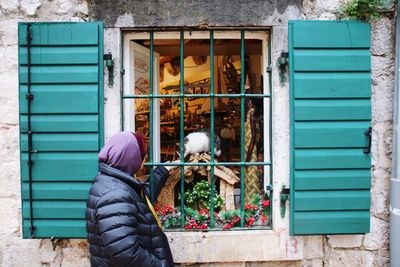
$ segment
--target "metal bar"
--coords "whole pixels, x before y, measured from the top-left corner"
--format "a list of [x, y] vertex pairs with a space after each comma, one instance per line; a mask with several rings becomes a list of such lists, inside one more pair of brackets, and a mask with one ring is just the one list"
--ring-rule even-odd
[[[181, 31], [180, 34], [180, 147], [181, 163], [184, 163], [184, 145], [183, 147], [184, 141], [184, 31]], [[181, 228], [184, 228], [185, 224], [185, 201], [184, 178], [184, 168], [181, 164], [180, 173], [180, 183], [181, 205]]]
[[[272, 107], [273, 109], [272, 103], [273, 99], [272, 88], [272, 72], [271, 68], [268, 72], [269, 86], [269, 122], [269, 156], [270, 154], [269, 160], [271, 164], [269, 166], [269, 184], [273, 185], [273, 153], [272, 146], [273, 148], [272, 139], [272, 131], [273, 127], [272, 120]], [[272, 53], [271, 42], [271, 38], [269, 34], [268, 37], [268, 66], [271, 66], [272, 59], [271, 58]], [[272, 226], [273, 212], [273, 202], [272, 204], [273, 196], [273, 190], [271, 190], [270, 193], [270, 212], [269, 217], [268, 219]]]
[[[120, 49], [122, 50], [121, 53], [122, 53], [121, 58], [121, 63], [120, 80], [120, 89], [119, 87], [120, 93], [120, 115], [121, 113], [120, 120], [120, 130], [123, 131], [124, 129], [124, 116], [125, 118], [124, 109], [124, 90], [125, 86], [127, 86], [124, 82], [124, 80], [125, 70], [123, 66], [125, 66], [125, 49]], [[125, 34], [121, 34], [121, 41], [120, 39], [121, 44], [124, 44]]]
[[[149, 110], [149, 122], [150, 126], [149, 131], [149, 162], [153, 162], [153, 128], [153, 124], [154, 102], [154, 98], [150, 97]], [[150, 96], [152, 96], [153, 96], [154, 90], [154, 72], [153, 74], [154, 68], [154, 32], [150, 32], [150, 60], [149, 64], [150, 72], [149, 70], [150, 80]], [[153, 167], [151, 167], [150, 170], [150, 200], [153, 205], [155, 201], [154, 190], [154, 186]]]
[[152, 98], [178, 98], [182, 97], [189, 98], [207, 98], [211, 97], [218, 98], [236, 98], [245, 97], [264, 98], [268, 98], [272, 96], [269, 94], [213, 94], [209, 93], [211, 94], [183, 94], [185, 95], [177, 94], [162, 94], [144, 95], [125, 95], [124, 94], [123, 99], [128, 99], [147, 98], [145, 99]]
[[159, 163], [153, 162], [155, 163], [146, 163], [143, 165], [148, 166], [264, 166], [271, 165], [271, 162], [200, 162], [192, 163], [188, 162], [172, 163], [163, 162], [165, 163]]
[[27, 104], [28, 134], [28, 170], [29, 188], [29, 192], [30, 218], [29, 216], [30, 222], [30, 237], [34, 239], [34, 233], [36, 228], [33, 224], [33, 199], [32, 178], [32, 167], [33, 163], [32, 156], [33, 149], [32, 142], [31, 117], [31, 101], [33, 100], [33, 96], [31, 93], [31, 43], [32, 39], [31, 32], [31, 24], [27, 24], [27, 96], [26, 94]]
[[[210, 81], [209, 79], [210, 85], [209, 84], [210, 91], [210, 95], [214, 95], [214, 34], [213, 30], [210, 30]], [[211, 113], [210, 122], [210, 146], [211, 158], [211, 162], [214, 162], [214, 138], [215, 140], [214, 131], [214, 97], [210, 97], [210, 115]], [[210, 191], [210, 201], [211, 199], [210, 208], [210, 228], [214, 228], [214, 196], [214, 165], [212, 165], [210, 171], [210, 184], [211, 182]]]
[[244, 182], [245, 176], [245, 169], [243, 163], [245, 162], [244, 151], [244, 144], [245, 140], [244, 135], [244, 130], [245, 108], [244, 87], [245, 85], [245, 55], [244, 51], [245, 47], [245, 32], [241, 29], [241, 53], [240, 57], [241, 61], [241, 74], [240, 91], [242, 96], [240, 99], [240, 121], [241, 119], [240, 128], [241, 143], [240, 146], [240, 159], [241, 163], [240, 170], [240, 201], [241, 205], [240, 210], [240, 226], [244, 228], [244, 200], [245, 180]]

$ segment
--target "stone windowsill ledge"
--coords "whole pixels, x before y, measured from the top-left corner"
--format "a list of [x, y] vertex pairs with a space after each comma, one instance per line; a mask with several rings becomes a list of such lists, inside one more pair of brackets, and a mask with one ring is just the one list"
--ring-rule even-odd
[[240, 231], [227, 231], [199, 232], [166, 232], [173, 254], [175, 263], [236, 262], [261, 261], [290, 261], [303, 259], [303, 238], [299, 237], [290, 237], [287, 231], [261, 230], [251, 230], [247, 231], [244, 230]]

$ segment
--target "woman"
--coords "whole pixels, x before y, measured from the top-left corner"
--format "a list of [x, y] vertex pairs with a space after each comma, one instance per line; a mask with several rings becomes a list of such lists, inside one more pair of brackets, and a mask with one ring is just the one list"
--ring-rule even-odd
[[[90, 190], [86, 213], [86, 222], [87, 236], [90, 246], [91, 266], [130, 266], [135, 267], [174, 266], [172, 255], [166, 236], [161, 229], [161, 225], [148, 198], [149, 192], [148, 183], [136, 179], [133, 175], [142, 168], [145, 160], [146, 150], [145, 140], [142, 136], [129, 132], [120, 132], [111, 137], [99, 154], [100, 172], [96, 177]], [[169, 170], [174, 167], [164, 167], [160, 166], [154, 170], [154, 195], [156, 199], [169, 176]]]

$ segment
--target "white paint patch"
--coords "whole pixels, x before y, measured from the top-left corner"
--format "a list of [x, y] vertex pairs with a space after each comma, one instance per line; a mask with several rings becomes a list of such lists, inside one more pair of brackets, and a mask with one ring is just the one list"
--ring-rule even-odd
[[118, 17], [116, 24], [115, 22], [115, 27], [134, 27], [135, 25], [134, 20], [132, 14], [129, 14], [127, 13], [123, 15]]

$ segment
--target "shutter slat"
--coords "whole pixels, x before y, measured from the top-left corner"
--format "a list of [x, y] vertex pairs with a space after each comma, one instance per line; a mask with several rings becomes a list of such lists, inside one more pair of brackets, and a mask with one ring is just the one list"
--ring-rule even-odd
[[301, 212], [296, 212], [293, 219], [296, 221], [296, 234], [299, 235], [322, 234], [341, 234], [345, 233], [360, 234], [369, 232], [370, 224], [369, 222], [370, 218], [369, 210], [363, 210], [361, 211], [323, 211]]
[[[88, 197], [88, 193], [90, 188], [92, 184], [91, 182], [33, 182], [33, 193], [32, 198], [35, 200], [86, 200]], [[22, 185], [22, 200], [29, 200], [29, 184], [25, 182]]]
[[[63, 115], [31, 115], [31, 121], [32, 125], [31, 128], [33, 132], [99, 132], [99, 115]], [[21, 133], [26, 133], [28, 128], [27, 124], [28, 120], [26, 115], [22, 115], [20, 121], [20, 129]]]
[[[98, 46], [90, 46], [86, 47], [78, 46], [63, 46], [59, 47], [31, 47], [31, 65], [49, 65], [82, 64], [97, 64], [99, 60], [98, 53]], [[21, 57], [20, 64], [25, 66], [27, 63], [27, 47], [21, 47], [20, 52]]]
[[309, 98], [364, 98], [369, 99], [371, 94], [371, 86], [370, 73], [368, 72], [309, 72], [291, 72], [296, 82], [296, 90], [294, 93], [296, 99]]
[[292, 35], [292, 42], [290, 45], [295, 48], [370, 48], [370, 26], [367, 24], [355, 21], [313, 21], [316, 23], [310, 23], [310, 21], [291, 21], [290, 23], [296, 26], [295, 31], [291, 33]]
[[[31, 93], [35, 95], [31, 105], [31, 113], [36, 114], [61, 113], [98, 113], [98, 85], [94, 85], [90, 84], [86, 85], [79, 84], [81, 85], [50, 85], [32, 86]], [[20, 113], [27, 114], [27, 105], [25, 96], [27, 91], [26, 86], [21, 86], [20, 103]]]
[[330, 100], [325, 99], [317, 101], [311, 100], [295, 100], [294, 106], [295, 110], [295, 121], [317, 121], [352, 120], [362, 120], [371, 121], [371, 108], [369, 99], [350, 99]]
[[[47, 134], [38, 133], [33, 136], [32, 141], [32, 145], [33, 149], [42, 152], [49, 152], [72, 151], [98, 151], [99, 143], [99, 133], [59, 133]], [[28, 138], [27, 134], [21, 134], [21, 152], [28, 152]]]
[[369, 71], [371, 67], [370, 58], [370, 53], [369, 49], [357, 50], [323, 50], [320, 49], [316, 50], [294, 50], [294, 56], [296, 59], [294, 62], [294, 71]]
[[[42, 152], [32, 154], [32, 159], [35, 161], [32, 170], [33, 181], [92, 181], [97, 172], [98, 167], [97, 152], [53, 152], [55, 153], [49, 152], [46, 153]], [[27, 153], [21, 153], [21, 164], [24, 168], [21, 169], [21, 177], [23, 181], [28, 181], [28, 171], [25, 167], [27, 164], [28, 157]]]
[[[33, 234], [35, 238], [61, 237], [85, 238], [85, 205], [91, 183], [98, 172], [98, 154], [103, 142], [103, 24], [99, 22], [77, 23], [30, 23], [32, 41], [30, 51], [31, 66], [30, 64], [31, 81], [30, 92], [33, 96], [30, 113], [28, 115], [28, 101], [26, 97], [28, 90], [28, 68], [27, 23], [19, 23], [19, 88], [21, 164], [23, 237], [28, 238]], [[28, 118], [31, 122], [32, 146], [31, 157], [33, 161], [31, 176], [32, 196], [30, 190], [28, 156]], [[32, 234], [29, 228], [31, 216], [35, 230]], [[33, 211], [31, 215], [30, 207], [31, 199]]]
[[[32, 45], [50, 46], [67, 45], [85, 46], [86, 45], [99, 45], [100, 38], [100, 34], [103, 34], [98, 22], [74, 23], [56, 23], [32, 23], [31, 32], [32, 36], [34, 37], [31, 42]], [[19, 46], [27, 46], [27, 24], [22, 22], [19, 26]]]
[[362, 148], [356, 149], [353, 148], [349, 149], [342, 148], [344, 149], [297, 149], [295, 152], [295, 169], [338, 169], [361, 168], [369, 168], [371, 161], [370, 155], [365, 155]]
[[[98, 69], [98, 65], [87, 65], [89, 66], [81, 65], [70, 65], [38, 66], [36, 65], [31, 67], [31, 84], [63, 84], [92, 83], [97, 83], [99, 74]], [[24, 66], [20, 66], [20, 74], [19, 78], [21, 84], [26, 84], [28, 78], [27, 72], [28, 68]]]
[[[55, 200], [57, 201], [33, 201], [33, 213], [36, 219], [85, 219], [85, 215], [86, 201], [74, 201], [70, 200], [66, 201], [61, 201]], [[29, 201], [23, 201], [22, 206], [23, 215], [23, 219], [29, 219], [30, 215]]]
[[290, 231], [292, 235], [315, 234], [339, 234], [364, 233], [369, 231], [369, 220], [371, 173], [371, 154], [364, 154], [364, 150], [369, 144], [369, 137], [365, 135], [371, 124], [371, 91], [370, 26], [364, 23], [347, 21], [290, 21], [289, 26], [289, 46], [291, 106], [291, 174]]
[[351, 147], [364, 147], [368, 146], [368, 140], [364, 138], [364, 131], [369, 127], [370, 123], [369, 121], [361, 122], [348, 121], [344, 122], [297, 122], [295, 126], [296, 135], [295, 138], [295, 142], [296, 148], [322, 148]]
[[363, 169], [341, 170], [334, 170], [330, 169], [328, 170], [299, 170], [295, 171], [296, 183], [296, 192], [302, 190], [326, 190], [349, 189], [369, 189], [371, 185], [370, 176], [370, 169]]
[[369, 209], [370, 201], [370, 197], [369, 190], [357, 190], [335, 191], [329, 190], [331, 191], [303, 191], [295, 192], [295, 196], [296, 200], [295, 205], [295, 211], [315, 211], [326, 210], [324, 211], [333, 210], [362, 210]]
[[[44, 238], [58, 237], [61, 238], [82, 238], [86, 237], [86, 221], [83, 219], [49, 219], [45, 220], [35, 220], [35, 224], [36, 228], [35, 232], [36, 236]], [[23, 233], [29, 233], [29, 219], [23, 219]]]

